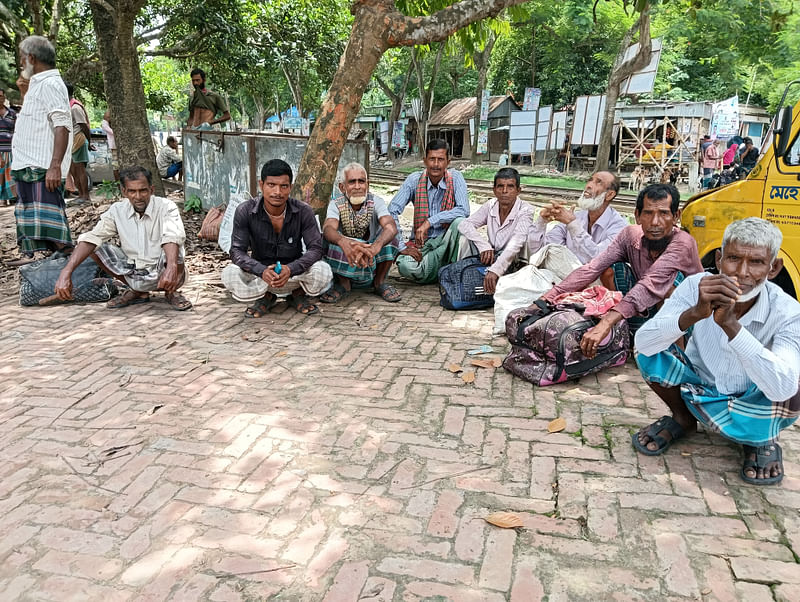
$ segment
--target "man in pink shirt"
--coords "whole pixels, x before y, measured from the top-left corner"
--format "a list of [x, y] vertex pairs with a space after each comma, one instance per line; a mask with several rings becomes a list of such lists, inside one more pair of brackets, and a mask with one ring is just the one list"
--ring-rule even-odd
[[[528, 232], [532, 223], [533, 207], [518, 197], [521, 190], [519, 173], [514, 168], [502, 168], [494, 176], [494, 191], [495, 197], [486, 203], [476, 212], [463, 220], [458, 226], [459, 231], [480, 253], [481, 262], [488, 267], [484, 279], [483, 287], [486, 294], [494, 294], [498, 279], [509, 271], [526, 245]], [[485, 235], [477, 230], [483, 226], [487, 226]]]
[[695, 241], [692, 236], [676, 227], [680, 219], [680, 196], [676, 188], [669, 184], [651, 184], [640, 192], [637, 199], [635, 214], [637, 225], [627, 226], [604, 251], [587, 264], [577, 269], [541, 298], [550, 302], [563, 293], [580, 291], [592, 283], [607, 269], [613, 266], [615, 286], [624, 295], [622, 301], [613, 309], [604, 314], [597, 325], [587, 331], [581, 340], [582, 351], [589, 359], [595, 356], [598, 345], [612, 330], [614, 324], [623, 319], [627, 320], [632, 334], [653, 314], [684, 277], [703, 271]]

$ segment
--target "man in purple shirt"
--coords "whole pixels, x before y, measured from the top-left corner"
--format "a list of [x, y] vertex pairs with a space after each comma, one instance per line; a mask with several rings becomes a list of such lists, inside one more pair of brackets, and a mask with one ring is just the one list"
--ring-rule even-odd
[[619, 304], [605, 314], [595, 326], [587, 331], [581, 340], [581, 348], [586, 357], [593, 358], [601, 341], [609, 334], [616, 323], [623, 319], [627, 320], [632, 333], [648, 318], [653, 315], [663, 301], [685, 277], [703, 271], [695, 241], [689, 234], [674, 226], [680, 219], [680, 196], [676, 188], [669, 184], [651, 184], [638, 194], [635, 213], [637, 225], [627, 226], [604, 251], [587, 264], [577, 269], [541, 298], [552, 303], [562, 293], [581, 291], [593, 282], [607, 269], [613, 265], [615, 286], [624, 295]]
[[291, 305], [300, 313], [306, 315], [318, 313], [318, 308], [308, 297], [318, 296], [332, 286], [332, 270], [323, 259], [322, 238], [316, 216], [308, 204], [289, 197], [293, 174], [290, 166], [282, 160], [274, 159], [264, 163], [259, 184], [262, 195], [241, 204], [235, 211], [230, 253], [232, 264], [225, 267], [221, 275], [222, 282], [236, 300], [254, 304], [246, 309], [245, 316], [251, 318], [263, 317], [276, 303], [278, 295], [289, 295]]

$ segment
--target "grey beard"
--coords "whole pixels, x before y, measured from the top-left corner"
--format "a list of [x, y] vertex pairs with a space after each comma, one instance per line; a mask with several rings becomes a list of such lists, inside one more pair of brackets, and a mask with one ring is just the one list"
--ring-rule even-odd
[[21, 74], [22, 77], [29, 81], [34, 74], [33, 69], [33, 65], [26, 61], [25, 63], [25, 67], [22, 69]]
[[587, 197], [583, 195], [580, 196], [577, 202], [579, 208], [583, 210], [592, 211], [600, 208], [605, 200], [605, 193], [603, 193], [594, 197]]
[[737, 300], [737, 303], [741, 303], [749, 301], [753, 299], [759, 295], [763, 291], [766, 286], [766, 279], [759, 284], [755, 286], [752, 290], [747, 293], [740, 294]]

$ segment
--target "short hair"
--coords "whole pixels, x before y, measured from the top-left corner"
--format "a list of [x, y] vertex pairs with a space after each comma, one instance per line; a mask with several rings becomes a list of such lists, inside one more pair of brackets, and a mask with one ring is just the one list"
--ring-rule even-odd
[[177, 142], [176, 138], [174, 136], [170, 135], [166, 138], [166, 143], [168, 144], [171, 142]]
[[291, 183], [293, 180], [293, 174], [292, 169], [289, 164], [282, 160], [278, 159], [273, 159], [266, 162], [263, 166], [261, 172], [261, 181], [265, 181], [268, 176], [277, 177], [285, 175], [287, 174]]
[[613, 190], [616, 196], [618, 194], [621, 186], [620, 180], [619, 176], [609, 171], [605, 170], [600, 170], [596, 172], [595, 171], [595, 175], [601, 173], [606, 173], [612, 176], [611, 182], [607, 190]]
[[707, 134], [703, 136], [703, 139], [706, 140], [710, 140], [711, 138], [711, 136]]
[[50, 66], [54, 66], [56, 62], [55, 53], [55, 48], [48, 38], [42, 36], [34, 35], [26, 38], [21, 42], [19, 47], [20, 53], [32, 56], [40, 62]]
[[206, 78], [206, 74], [203, 70], [199, 68], [196, 68], [191, 71], [190, 76], [192, 77], [196, 75], [200, 75], [204, 81]]
[[750, 247], [765, 247], [770, 251], [771, 261], [776, 258], [781, 246], [783, 236], [779, 228], [772, 223], [764, 219], [755, 217], [750, 217], [735, 221], [728, 225], [724, 232], [722, 242], [722, 254], [724, 255], [727, 243], [737, 243]]
[[363, 171], [368, 178], [367, 170], [361, 163], [357, 162], [350, 162], [340, 169], [338, 176], [338, 182], [345, 182], [345, 174], [350, 171], [357, 169]]
[[499, 170], [494, 176], [493, 185], [497, 186], [497, 181], [501, 179], [513, 179], [515, 182], [517, 188], [519, 188], [521, 184], [520, 175], [516, 169], [508, 167], [504, 167]]
[[67, 89], [68, 95], [71, 99], [74, 95], [74, 85], [70, 82], [65, 81], [64, 83]]
[[748, 137], [745, 137], [743, 141], [746, 144], [753, 144], [753, 142], [752, 138]]
[[121, 169], [119, 173], [119, 180], [122, 187], [124, 188], [128, 182], [140, 179], [141, 177], [145, 177], [149, 185], [152, 185], [152, 174], [147, 168], [137, 165]]
[[426, 158], [430, 151], [441, 150], [445, 150], [448, 158], [450, 157], [450, 147], [448, 143], [443, 139], [437, 138], [429, 141], [426, 146], [425, 150], [425, 154]]
[[669, 197], [671, 200], [670, 209], [672, 214], [675, 215], [678, 213], [680, 201], [680, 194], [677, 188], [673, 184], [655, 183], [647, 186], [639, 192], [636, 203], [636, 213], [640, 213], [643, 209], [645, 198], [654, 201], [659, 201]]

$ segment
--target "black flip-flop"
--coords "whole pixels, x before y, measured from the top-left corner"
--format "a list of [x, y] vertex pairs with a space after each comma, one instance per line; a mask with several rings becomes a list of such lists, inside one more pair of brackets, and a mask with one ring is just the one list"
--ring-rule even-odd
[[[772, 485], [781, 482], [783, 478], [782, 448], [776, 443], [763, 445], [759, 447], [744, 445], [743, 450], [745, 455], [740, 475], [743, 481], [749, 484], [760, 486]], [[744, 473], [748, 469], [753, 469], [757, 473], [760, 468], [763, 471], [766, 466], [776, 461], [780, 466], [781, 474], [773, 477], [759, 479], [753, 477], [749, 477]], [[756, 460], [750, 459], [750, 454], [756, 454]]]
[[259, 299], [251, 306], [245, 309], [245, 317], [251, 319], [257, 319], [262, 317], [267, 314], [272, 307], [277, 303], [277, 297], [272, 293], [268, 293], [270, 296], [269, 300], [266, 296]]
[[[632, 443], [635, 449], [644, 455], [655, 456], [665, 453], [674, 442], [687, 434], [678, 422], [674, 420], [671, 416], [665, 415], [647, 427], [645, 433], [651, 440], [657, 444], [658, 449], [654, 450], [647, 449], [647, 444], [642, 444], [639, 440], [639, 430], [632, 435]], [[668, 440], [658, 434], [665, 430], [670, 433], [672, 438]]]
[[299, 313], [307, 316], [319, 313], [319, 308], [304, 295], [300, 295], [296, 296], [292, 296], [291, 306]]
[[[391, 303], [395, 303], [401, 301], [402, 297], [399, 292], [394, 286], [387, 283], [383, 283], [380, 285], [375, 287], [374, 292], [379, 296], [385, 301]], [[396, 295], [393, 298], [392, 295]]]
[[351, 292], [338, 282], [334, 282], [332, 286], [319, 297], [319, 300], [324, 303], [334, 304], [340, 301]]

